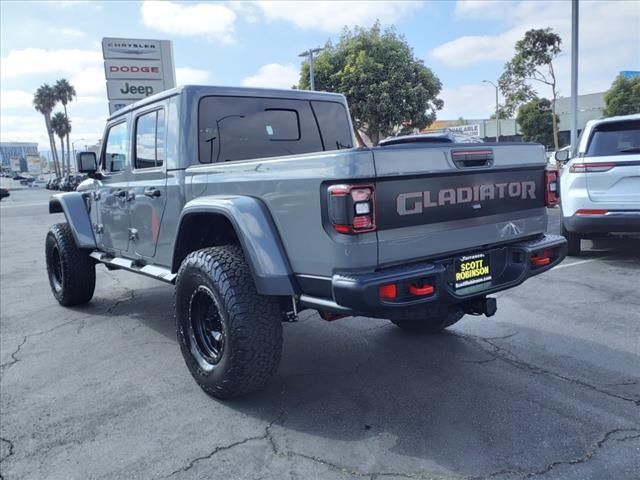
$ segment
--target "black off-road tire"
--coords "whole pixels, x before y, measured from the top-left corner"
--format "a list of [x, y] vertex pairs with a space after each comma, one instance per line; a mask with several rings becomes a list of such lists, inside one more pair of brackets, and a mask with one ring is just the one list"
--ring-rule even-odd
[[565, 227], [563, 223], [561, 226], [561, 233], [567, 241], [567, 256], [581, 256], [581, 236], [575, 233], [569, 232]]
[[258, 295], [249, 267], [239, 246], [233, 244], [203, 249], [189, 254], [182, 263], [177, 276], [175, 294], [177, 335], [183, 357], [191, 374], [204, 391], [217, 398], [226, 399], [243, 395], [262, 388], [274, 374], [280, 362], [282, 349], [282, 317], [276, 297]]
[[464, 315], [463, 311], [455, 310], [445, 315], [437, 316], [418, 320], [414, 319], [393, 319], [390, 321], [403, 330], [411, 333], [428, 334], [437, 334], [461, 320]]
[[66, 306], [80, 305], [90, 301], [94, 293], [95, 287], [95, 262], [89, 255], [89, 251], [80, 249], [76, 246], [70, 226], [66, 223], [60, 223], [52, 226], [46, 236], [45, 251], [48, 277], [53, 295], [61, 305]]

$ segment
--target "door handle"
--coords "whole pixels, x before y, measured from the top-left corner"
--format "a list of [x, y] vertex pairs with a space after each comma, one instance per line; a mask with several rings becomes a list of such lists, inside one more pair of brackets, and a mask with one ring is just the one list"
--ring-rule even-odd
[[153, 187], [149, 187], [144, 189], [144, 195], [152, 198], [161, 196], [161, 191], [158, 189]]

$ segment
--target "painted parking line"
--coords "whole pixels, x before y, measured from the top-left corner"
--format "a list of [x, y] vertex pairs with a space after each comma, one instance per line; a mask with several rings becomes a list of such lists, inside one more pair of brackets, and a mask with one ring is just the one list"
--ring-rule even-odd
[[551, 269], [550, 271], [559, 270], [557, 269], [567, 268], [580, 265], [589, 263], [600, 260], [603, 260], [616, 257], [618, 255], [609, 255], [607, 256], [599, 257], [597, 258], [587, 259], [570, 263], [564, 263]]
[[0, 208], [4, 209], [11, 208], [29, 207], [40, 206], [48, 206], [50, 202], [38, 202], [36, 203], [16, 203], [12, 204], [0, 203]]

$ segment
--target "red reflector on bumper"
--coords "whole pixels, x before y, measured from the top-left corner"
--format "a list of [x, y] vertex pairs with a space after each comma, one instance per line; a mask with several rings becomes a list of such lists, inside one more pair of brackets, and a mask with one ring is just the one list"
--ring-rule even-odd
[[397, 288], [396, 284], [387, 284], [389, 285], [384, 285], [379, 287], [379, 297], [383, 299], [395, 299], [397, 295]]
[[531, 263], [535, 266], [543, 266], [547, 265], [551, 262], [551, 258], [549, 257], [532, 257], [531, 259]]
[[608, 210], [600, 209], [578, 209], [575, 214], [578, 215], [604, 215], [608, 213]]
[[435, 288], [431, 285], [426, 284], [420, 287], [417, 286], [413, 284], [409, 286], [409, 293], [410, 293], [415, 296], [423, 296], [433, 294], [435, 290]]

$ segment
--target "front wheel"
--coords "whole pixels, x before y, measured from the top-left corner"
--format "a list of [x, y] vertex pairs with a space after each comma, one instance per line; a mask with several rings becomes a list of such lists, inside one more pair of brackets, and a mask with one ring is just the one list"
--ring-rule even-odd
[[184, 359], [191, 374], [204, 391], [217, 398], [225, 399], [243, 395], [263, 387], [279, 366], [282, 348], [282, 329], [280, 309], [275, 297], [263, 296], [256, 291], [251, 272], [240, 247], [235, 244], [199, 250], [188, 255], [181, 265], [176, 282], [176, 322], [178, 339]]
[[52, 226], [46, 237], [45, 249], [47, 270], [52, 293], [59, 303], [64, 306], [71, 306], [83, 304], [89, 302], [93, 295], [95, 287], [95, 264], [88, 251], [80, 249], [76, 246], [70, 226], [66, 223], [60, 223]]
[[428, 334], [437, 334], [461, 320], [465, 313], [461, 311], [454, 311], [444, 315], [436, 316], [418, 320], [414, 319], [393, 319], [390, 321], [403, 330], [411, 333]]

